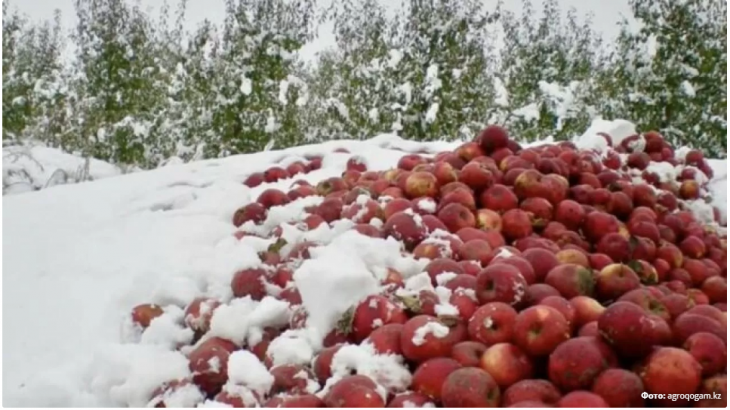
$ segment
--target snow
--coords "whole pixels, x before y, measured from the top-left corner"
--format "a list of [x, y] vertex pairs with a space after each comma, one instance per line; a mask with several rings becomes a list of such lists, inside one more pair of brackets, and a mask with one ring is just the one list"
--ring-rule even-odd
[[[257, 302], [248, 298], [232, 298], [230, 282], [236, 270], [259, 266], [258, 251], [266, 249], [271, 241], [248, 237], [239, 241], [231, 235], [237, 230], [230, 222], [233, 212], [269, 188], [287, 190], [296, 178], [313, 182], [340, 175], [351, 155], [332, 152], [340, 146], [365, 158], [370, 169], [385, 169], [395, 165], [404, 152], [424, 151], [434, 152], [457, 147], [461, 141], [425, 143], [403, 140], [389, 133], [364, 141], [341, 141], [184, 164], [172, 164], [152, 171], [124, 174], [91, 161], [90, 171], [95, 181], [3, 197], [4, 216], [3, 339], [3, 406], [64, 407], [139, 407], [147, 405], [154, 390], [166, 382], [190, 377], [186, 356], [174, 347], [190, 342], [191, 334], [181, 326], [185, 307], [198, 296], [219, 299], [223, 304], [212, 314], [211, 335], [227, 336], [241, 345], [259, 342], [264, 327], [284, 324], [292, 312], [287, 304], [269, 297]], [[293, 243], [312, 240], [323, 246], [312, 249], [312, 257], [297, 268], [293, 276], [309, 315], [307, 329], [289, 330], [270, 344], [267, 354], [274, 364], [309, 364], [321, 347], [321, 338], [351, 305], [378, 290], [381, 277], [389, 267], [403, 273], [407, 292], [433, 287], [423, 268], [429, 262], [402, 255], [397, 240], [369, 238], [348, 230], [352, 222], [343, 221], [305, 233], [292, 226], [284, 228], [284, 236]], [[322, 170], [250, 189], [240, 184], [247, 176], [292, 157], [303, 157], [309, 154], [324, 155]], [[383, 386], [397, 391], [410, 383], [397, 358], [378, 358], [369, 365], [372, 354], [360, 346], [349, 359], [336, 362], [362, 373], [376, 375]], [[129, 327], [129, 311], [141, 302], [161, 305], [166, 312], [143, 331]], [[298, 218], [315, 199], [306, 198], [272, 210], [265, 224], [267, 228]], [[716, 176], [710, 183], [714, 203], [726, 213], [726, 162], [711, 161]], [[414, 343], [430, 334], [442, 335], [448, 328], [435, 322], [418, 330]], [[629, 133], [614, 122], [605, 123], [616, 140]], [[195, 391], [181, 390], [178, 404], [197, 401]], [[50, 148], [32, 148], [33, 157], [52, 156]], [[247, 361], [244, 356], [232, 355], [233, 368]], [[61, 160], [38, 161], [63, 168]], [[73, 170], [80, 163], [65, 157]], [[36, 179], [42, 181], [46, 174], [38, 173]]]
[[22, 193], [47, 188], [58, 185], [100, 179], [120, 175], [121, 171], [118, 167], [97, 159], [89, 159], [87, 168], [86, 160], [79, 156], [69, 154], [57, 149], [37, 144], [29, 144], [21, 146], [11, 146], [3, 148], [3, 194]]
[[429, 322], [417, 329], [414, 333], [412, 341], [414, 345], [419, 346], [425, 343], [425, 337], [430, 334], [438, 338], [442, 338], [447, 336], [449, 332], [449, 328], [441, 323], [435, 322]]
[[635, 125], [629, 121], [620, 119], [614, 120], [607, 120], [599, 118], [593, 120], [591, 124], [585, 132], [574, 140], [577, 147], [583, 149], [597, 149], [599, 145], [604, 148], [600, 150], [602, 151], [606, 149], [605, 139], [598, 134], [603, 132], [611, 138], [613, 146], [618, 146], [624, 139], [637, 134]]
[[239, 350], [234, 352], [229, 356], [228, 363], [228, 372], [229, 382], [243, 386], [248, 388], [262, 396], [269, 392], [274, 382], [274, 376], [272, 376], [264, 365], [253, 353], [245, 350]]
[[376, 354], [372, 345], [365, 343], [361, 345], [344, 345], [333, 357], [331, 366], [333, 378], [328, 381], [324, 391], [338, 380], [353, 373], [370, 377], [380, 386], [391, 392], [398, 392], [407, 389], [411, 383], [411, 375], [401, 356]]
[[267, 350], [267, 355], [272, 361], [273, 366], [286, 365], [284, 364], [305, 365], [310, 363], [314, 356], [314, 347], [311, 338], [304, 331], [298, 330], [288, 330], [271, 342]]

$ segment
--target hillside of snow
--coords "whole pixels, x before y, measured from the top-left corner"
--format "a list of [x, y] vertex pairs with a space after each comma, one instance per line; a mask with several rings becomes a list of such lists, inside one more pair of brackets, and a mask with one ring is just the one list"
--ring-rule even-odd
[[[322, 144], [166, 167], [160, 169], [4, 197], [3, 358], [3, 405], [43, 407], [114, 406], [144, 406], [153, 390], [163, 382], [188, 374], [186, 357], [169, 348], [191, 336], [171, 321], [159, 321], [153, 334], [131, 344], [126, 319], [133, 306], [148, 302], [167, 306], [169, 319], [180, 318], [180, 308], [202, 294], [226, 297], [233, 272], [259, 260], [250, 242], [235, 240], [231, 217], [237, 208], [254, 200], [267, 187], [286, 189], [299, 178], [314, 182], [341, 174], [351, 154], [332, 152], [339, 147], [364, 157], [372, 171], [393, 167], [406, 152], [436, 152], [454, 148], [462, 142], [414, 143], [388, 134], [365, 141], [334, 141]], [[309, 154], [323, 154], [323, 168], [308, 174], [250, 189], [240, 183], [252, 172], [261, 171], [276, 163], [285, 164]], [[376, 255], [364, 244], [343, 240], [332, 244], [327, 261], [335, 264], [378, 263]], [[712, 161], [715, 177], [711, 187], [716, 204], [726, 211], [727, 161]], [[306, 198], [286, 207], [276, 218], [282, 222], [303, 211]], [[384, 239], [377, 250], [386, 258], [400, 256]], [[328, 292], [328, 303], [337, 305], [337, 287]], [[320, 306], [319, 319], [328, 319], [328, 308]], [[302, 288], [303, 299], [307, 300], [305, 293], [323, 290]], [[337, 228], [319, 234], [335, 236]], [[411, 264], [403, 268], [417, 271], [420, 266]]]
[[86, 159], [62, 151], [58, 149], [36, 144], [28, 144], [3, 147], [3, 195], [22, 193], [49, 188], [54, 186], [96, 180], [121, 175], [121, 170], [112, 164], [93, 158]]

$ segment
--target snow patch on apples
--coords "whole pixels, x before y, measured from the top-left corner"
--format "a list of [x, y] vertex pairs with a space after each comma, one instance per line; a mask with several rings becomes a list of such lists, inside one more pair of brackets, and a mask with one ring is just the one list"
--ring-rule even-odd
[[227, 366], [229, 381], [231, 383], [242, 385], [263, 396], [269, 392], [274, 382], [274, 378], [256, 356], [250, 352], [245, 350], [239, 350], [232, 353], [229, 357]]
[[608, 134], [612, 141], [612, 145], [616, 146], [620, 145], [622, 141], [629, 137], [637, 134], [635, 124], [629, 121], [621, 119], [613, 120], [606, 120], [598, 118], [593, 120], [590, 126], [581, 136], [577, 137], [574, 141], [577, 147], [581, 149], [599, 149], [602, 153], [609, 148], [605, 143], [605, 139], [597, 134], [602, 133]]
[[419, 346], [425, 344], [425, 337], [430, 334], [437, 338], [442, 338], [447, 336], [449, 332], [449, 328], [441, 323], [435, 322], [429, 322], [418, 328], [414, 333], [412, 341], [414, 345]]
[[310, 363], [314, 355], [315, 349], [313, 345], [319, 347], [319, 340], [313, 339], [313, 335], [309, 334], [306, 329], [300, 329], [298, 330], [289, 330], [283, 333], [272, 341], [267, 350], [267, 355], [272, 361], [273, 366], [283, 365], [287, 364], [304, 365]]
[[331, 368], [333, 377], [325, 386], [325, 390], [338, 380], [353, 373], [369, 377], [386, 391], [379, 391], [385, 401], [387, 398], [387, 391], [398, 392], [407, 389], [411, 382], [411, 374], [400, 355], [385, 355], [377, 354], [372, 346], [366, 342], [361, 345], [345, 345], [333, 356]]

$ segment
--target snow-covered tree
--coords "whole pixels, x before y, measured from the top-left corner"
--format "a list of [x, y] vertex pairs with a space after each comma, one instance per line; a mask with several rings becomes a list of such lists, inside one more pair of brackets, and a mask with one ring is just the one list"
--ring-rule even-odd
[[394, 80], [392, 62], [397, 56], [392, 44], [392, 20], [387, 17], [383, 5], [377, 0], [362, 1], [344, 0], [335, 2], [323, 14], [323, 18], [333, 22], [336, 47], [320, 52], [316, 63], [307, 67], [304, 77], [308, 85], [308, 110], [304, 114], [306, 118], [308, 140], [320, 140], [350, 138], [359, 139], [368, 138], [378, 133], [390, 131], [393, 117], [388, 114], [393, 100]]
[[290, 120], [284, 121], [292, 102], [287, 98], [283, 104], [280, 100], [282, 82], [289, 80], [295, 63], [296, 53], [312, 36], [313, 0], [227, 0], [227, 14], [223, 30], [222, 50], [215, 62], [214, 93], [216, 100], [212, 115], [213, 138], [206, 142], [205, 150], [207, 156], [224, 156], [237, 153], [258, 152], [269, 146], [280, 148], [301, 141], [303, 135], [299, 127]]
[[95, 157], [126, 165], [153, 166], [171, 154], [171, 143], [159, 137], [158, 127], [166, 102], [166, 89], [164, 68], [162, 64], [160, 44], [156, 39], [155, 23], [137, 6], [129, 6], [125, 0], [75, 0], [78, 23], [74, 38], [77, 44], [74, 112], [75, 130], [82, 139], [84, 151]]
[[403, 137], [422, 140], [449, 139], [464, 136], [470, 137], [487, 122], [488, 112], [494, 98], [493, 82], [490, 73], [489, 53], [492, 43], [489, 38], [488, 25], [496, 16], [485, 11], [480, 0], [409, 0], [400, 13], [399, 30], [396, 41], [403, 56], [396, 68], [400, 92], [397, 109]]
[[3, 139], [11, 141], [28, 138], [41, 141], [51, 142], [58, 137], [60, 122], [64, 121], [63, 109], [64, 91], [61, 55], [64, 45], [60, 21], [60, 12], [56, 10], [53, 20], [35, 24], [30, 23], [16, 12], [8, 14], [8, 2], [3, 2]]
[[597, 97], [594, 92], [594, 76], [606, 62], [600, 38], [593, 29], [590, 15], [581, 22], [574, 9], [570, 9], [564, 17], [557, 0], [544, 0], [541, 14], [535, 11], [530, 0], [523, 0], [522, 13], [519, 17], [507, 11], [499, 12], [505, 47], [501, 50], [500, 67], [496, 76], [505, 93], [497, 118], [522, 138], [530, 140], [550, 135], [560, 138], [569, 137], [584, 130], [594, 115], [593, 105]]
[[632, 118], [643, 128], [660, 130], [673, 144], [695, 146], [714, 156], [724, 157], [726, 153], [727, 117], [727, 2], [714, 0], [631, 0], [630, 4], [635, 18], [641, 27], [634, 29], [625, 21], [618, 40], [611, 69], [605, 74], [602, 93], [609, 96], [600, 109], [605, 116]]

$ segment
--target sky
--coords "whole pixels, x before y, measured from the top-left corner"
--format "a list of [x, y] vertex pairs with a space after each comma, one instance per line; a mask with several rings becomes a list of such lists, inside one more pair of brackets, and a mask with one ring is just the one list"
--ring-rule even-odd
[[[617, 24], [623, 16], [631, 15], [627, 0], [558, 0], [562, 7], [566, 10], [571, 7], [575, 8], [581, 16], [592, 12], [594, 16], [594, 24], [597, 31], [603, 33], [606, 38], [610, 39], [618, 33]], [[35, 20], [52, 18], [54, 9], [61, 9], [63, 24], [70, 29], [75, 25], [74, 0], [10, 0], [10, 6], [11, 10], [16, 8], [22, 13]], [[224, 0], [188, 0], [187, 27], [191, 30], [195, 29], [198, 23], [205, 19], [217, 22], [222, 22], [224, 15]], [[306, 59], [310, 59], [319, 51], [334, 44], [331, 25], [320, 27], [318, 39], [304, 48], [300, 54]], [[143, 7], [156, 10], [163, 4], [163, 0], [142, 0]], [[515, 12], [520, 12], [522, 0], [503, 0], [508, 8]], [[483, 0], [488, 9], [495, 9], [498, 0]], [[542, 0], [532, 0], [537, 8]], [[177, 4], [177, 0], [168, 0], [173, 6]], [[327, 0], [317, 0], [324, 5]], [[389, 0], [380, 0], [385, 4]]]

